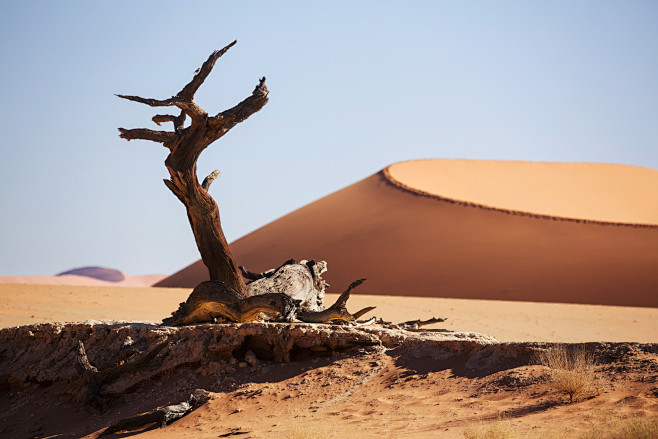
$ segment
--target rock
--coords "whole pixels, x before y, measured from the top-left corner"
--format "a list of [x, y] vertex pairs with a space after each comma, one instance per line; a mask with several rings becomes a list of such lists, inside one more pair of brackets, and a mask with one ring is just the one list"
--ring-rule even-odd
[[252, 366], [256, 366], [259, 364], [259, 360], [253, 352], [249, 350], [245, 354], [245, 362]]

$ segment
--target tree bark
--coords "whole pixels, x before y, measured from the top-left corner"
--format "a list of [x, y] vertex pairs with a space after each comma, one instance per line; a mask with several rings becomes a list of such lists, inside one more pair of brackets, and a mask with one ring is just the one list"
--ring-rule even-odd
[[[154, 107], [177, 107], [181, 112], [177, 115], [162, 114], [154, 116], [152, 120], [157, 124], [172, 122], [174, 126], [174, 131], [157, 131], [143, 128], [133, 129], [119, 128], [120, 136], [128, 140], [139, 139], [162, 143], [170, 152], [165, 162], [171, 178], [164, 181], [166, 185], [186, 207], [188, 218], [203, 262], [208, 269], [211, 280], [221, 281], [245, 297], [250, 295], [248, 290], [232, 255], [222, 230], [218, 206], [208, 192], [210, 184], [220, 174], [217, 170], [205, 179], [203, 185], [198, 182], [196, 162], [202, 151], [225, 134], [236, 125], [261, 109], [268, 101], [268, 92], [265, 82], [265, 77], [261, 79], [251, 95], [235, 106], [212, 117], [193, 101], [194, 95], [210, 73], [218, 58], [236, 43], [236, 40], [219, 51], [213, 52], [191, 80], [176, 96], [163, 100], [144, 98], [138, 96], [118, 95], [118, 97], [141, 103]], [[190, 127], [183, 127], [187, 116], [191, 118]]]

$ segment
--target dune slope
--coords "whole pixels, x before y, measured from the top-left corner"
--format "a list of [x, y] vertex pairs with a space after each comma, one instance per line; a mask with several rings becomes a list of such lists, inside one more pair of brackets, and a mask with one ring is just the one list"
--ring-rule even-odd
[[[253, 271], [261, 271], [277, 266], [288, 258], [327, 260], [330, 270], [325, 276], [335, 291], [343, 289], [354, 279], [366, 277], [369, 281], [360, 288], [360, 293], [411, 296], [534, 301], [636, 306], [658, 306], [658, 218], [658, 171], [625, 165], [501, 162], [454, 160], [426, 160], [400, 163], [295, 211], [232, 243], [231, 248], [238, 262]], [[191, 287], [208, 278], [204, 266], [198, 262], [159, 282], [156, 286]]]

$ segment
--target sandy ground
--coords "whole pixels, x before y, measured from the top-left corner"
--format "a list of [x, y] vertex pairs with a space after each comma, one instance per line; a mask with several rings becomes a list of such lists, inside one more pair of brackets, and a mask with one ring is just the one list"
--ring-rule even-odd
[[366, 353], [355, 357], [338, 359], [329, 363], [318, 361], [276, 370], [278, 378], [271, 379], [237, 377], [236, 390], [214, 394], [211, 402], [176, 423], [163, 429], [148, 431], [138, 436], [145, 438], [208, 438], [225, 437], [302, 439], [357, 438], [370, 439], [393, 438], [463, 438], [466, 429], [505, 423], [516, 436], [479, 436], [483, 439], [519, 437], [536, 438], [574, 438], [597, 427], [607, 431], [606, 424], [629, 417], [649, 417], [658, 415], [658, 405], [655, 394], [656, 383], [640, 383], [642, 372], [638, 365], [620, 378], [600, 367], [597, 396], [591, 400], [586, 397], [569, 406], [564, 397], [555, 393], [546, 381], [546, 370], [539, 366], [527, 366], [480, 376], [470, 376], [459, 373], [457, 368], [435, 367], [418, 363], [406, 363], [391, 356], [374, 353]]
[[[357, 310], [367, 306], [377, 306], [371, 314], [389, 321], [397, 322], [434, 317], [443, 317], [449, 320], [433, 327], [459, 331], [471, 331], [489, 334], [501, 341], [543, 341], [564, 342], [613, 341], [658, 343], [658, 308], [624, 307], [496, 301], [359, 295], [356, 291], [348, 303], [348, 309]], [[178, 307], [189, 295], [190, 289], [39, 285], [20, 285], [0, 284], [0, 327], [59, 321], [112, 320], [141, 321], [160, 321]], [[325, 301], [330, 304], [337, 298], [337, 294], [327, 294]]]
[[[489, 162], [458, 160], [427, 160], [398, 164], [293, 212], [232, 243], [231, 248], [237, 262], [252, 271], [262, 271], [276, 267], [288, 258], [326, 260], [329, 270], [324, 276], [334, 289], [341, 290], [359, 277], [369, 279], [359, 292], [378, 295], [507, 300], [658, 307], [658, 197], [658, 170], [628, 166], [577, 163], [567, 164], [544, 164], [517, 162]], [[207, 269], [198, 261], [156, 285], [161, 286], [193, 286], [207, 278]]]
[[43, 276], [0, 276], [0, 284], [23, 284], [30, 285], [34, 284], [49, 285], [77, 285], [82, 286], [135, 287], [147, 287], [164, 279], [166, 276], [158, 274], [148, 275], [127, 276], [122, 280], [117, 282], [94, 278], [89, 276], [75, 275]]
[[[342, 438], [462, 438], [468, 429], [504, 426], [522, 437], [553, 438], [574, 438], [593, 429], [609, 429], [610, 424], [637, 417], [646, 419], [658, 415], [658, 355], [632, 349], [611, 363], [597, 366], [595, 392], [582, 396], [572, 405], [551, 387], [545, 367], [524, 366], [481, 374], [467, 373], [458, 362], [439, 362], [375, 348], [332, 357], [302, 358], [283, 364], [267, 362], [254, 366], [229, 368], [229, 374], [203, 370], [201, 374], [184, 369], [170, 378], [166, 375], [114, 401], [103, 415], [86, 408], [72, 392], [77, 383], [44, 385], [0, 381], [0, 417], [12, 421], [0, 426], [0, 437], [61, 438], [96, 437], [107, 424], [103, 419], [121, 419], [184, 400], [197, 387], [211, 390], [212, 401], [166, 428], [105, 436], [110, 437], [179, 438], [216, 438], [220, 437], [301, 439]], [[613, 341], [658, 342], [658, 308], [649, 308], [381, 296], [353, 294], [348, 304], [349, 310], [376, 304], [376, 315], [395, 322], [441, 315], [449, 320], [434, 327], [460, 331], [478, 331], [494, 335], [499, 341]], [[52, 321], [117, 320], [159, 321], [188, 296], [190, 289], [4, 284], [0, 286], [0, 327]], [[338, 295], [327, 294], [327, 303], [333, 302]]]
[[[442, 316], [449, 319], [433, 328], [487, 333], [504, 342], [619, 342], [658, 343], [658, 170], [615, 165], [429, 160], [396, 165], [296, 211], [231, 244], [237, 262], [255, 272], [275, 267], [290, 258], [328, 260], [330, 291], [341, 292], [353, 279], [369, 278], [349, 299], [348, 310], [377, 306], [371, 314], [394, 322]], [[658, 416], [658, 345], [640, 347], [627, 344], [594, 370], [595, 388], [569, 405], [553, 388], [543, 366], [527, 365], [473, 375], [455, 358], [444, 361], [376, 347], [332, 356], [317, 355], [282, 364], [269, 362], [214, 364], [224, 372], [184, 368], [141, 384], [113, 400], [106, 415], [118, 419], [184, 400], [196, 387], [212, 391], [212, 401], [167, 428], [140, 433], [139, 437], [164, 438], [459, 438], [476, 423], [509, 425], [520, 437], [554, 438], [575, 437], [594, 428], [611, 429], [611, 424], [629, 417]], [[187, 298], [191, 288], [153, 288], [89, 283], [89, 279], [57, 279], [70, 284], [86, 282], [88, 286], [47, 284], [55, 281], [0, 277], [0, 327], [59, 321], [113, 320], [159, 322]], [[100, 414], [84, 406], [84, 389], [76, 382], [18, 382], [0, 374], [0, 437], [95, 437], [104, 425]], [[198, 262], [163, 281], [162, 285], [197, 285], [207, 274]], [[332, 303], [338, 295], [327, 294], [326, 303]]]

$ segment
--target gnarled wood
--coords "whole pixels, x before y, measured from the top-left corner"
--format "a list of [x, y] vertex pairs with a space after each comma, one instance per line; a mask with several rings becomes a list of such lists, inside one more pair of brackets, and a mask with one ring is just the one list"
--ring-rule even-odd
[[259, 295], [269, 293], [283, 292], [294, 299], [300, 301], [298, 312], [315, 311], [324, 311], [324, 295], [327, 284], [322, 278], [322, 274], [328, 270], [326, 261], [303, 260], [298, 263], [292, 259], [287, 261], [276, 269], [260, 273], [250, 272], [240, 266], [244, 276], [252, 280], [247, 285], [249, 292], [253, 295]]
[[329, 308], [323, 311], [314, 312], [314, 311], [301, 312], [297, 317], [300, 320], [309, 323], [321, 323], [340, 322], [345, 323], [354, 321], [358, 318], [376, 308], [374, 307], [367, 307], [360, 310], [354, 314], [350, 314], [346, 308], [346, 303], [353, 289], [362, 284], [367, 279], [360, 279], [350, 284], [346, 291], [342, 293], [333, 305]]
[[258, 320], [261, 313], [281, 315], [285, 321], [294, 321], [297, 303], [287, 294], [273, 293], [247, 297], [221, 281], [204, 281], [196, 287], [185, 302], [180, 304], [179, 308], [170, 317], [163, 320], [163, 325], [174, 326], [181, 326], [200, 323], [215, 322], [233, 322], [244, 323]]
[[187, 400], [177, 404], [159, 408], [150, 412], [136, 416], [124, 419], [106, 428], [98, 437], [109, 434], [124, 432], [145, 431], [166, 426], [190, 413], [204, 404], [210, 399], [210, 393], [201, 389], [197, 389]]
[[[254, 280], [248, 285], [251, 296], [246, 297], [223, 282], [217, 281], [206, 281], [196, 287], [185, 302], [170, 317], [163, 320], [163, 325], [178, 326], [211, 322], [237, 322], [241, 323], [259, 320], [267, 320], [269, 316], [280, 316], [285, 321], [292, 321], [296, 318], [304, 322], [313, 323], [351, 323], [375, 307], [367, 307], [351, 315], [346, 308], [346, 303], [353, 289], [366, 280], [361, 279], [352, 283], [330, 308], [324, 310], [324, 290], [327, 285], [320, 275], [326, 271], [326, 262], [304, 261], [297, 263], [290, 259], [277, 269], [259, 273], [249, 272], [241, 266], [242, 271]], [[286, 294], [277, 294], [279, 290]]]
[[[212, 180], [207, 180], [202, 186], [198, 181], [196, 165], [197, 160], [202, 151], [236, 125], [261, 109], [268, 101], [268, 92], [265, 82], [265, 77], [261, 79], [251, 95], [235, 106], [212, 117], [193, 101], [195, 93], [209, 75], [218, 59], [237, 42], [234, 41], [221, 50], [213, 52], [196, 73], [191, 81], [174, 96], [167, 99], [153, 99], [130, 95], [117, 95], [118, 97], [154, 107], [178, 107], [182, 112], [177, 116], [164, 114], [154, 116], [153, 121], [159, 125], [166, 122], [173, 122], [175, 131], [156, 131], [142, 128], [134, 129], [119, 128], [120, 136], [128, 140], [138, 139], [149, 140], [161, 143], [171, 151], [165, 162], [171, 178], [164, 181], [166, 185], [186, 207], [189, 220], [202, 260], [208, 269], [211, 280], [222, 281], [245, 297], [250, 295], [230, 251], [221, 227], [220, 217], [217, 205], [207, 191]], [[186, 115], [191, 118], [191, 124], [188, 128], [183, 127]]]
[[103, 385], [114, 381], [123, 375], [127, 375], [135, 372], [143, 368], [153, 360], [166, 347], [167, 343], [161, 343], [153, 347], [149, 352], [142, 354], [137, 358], [131, 361], [127, 361], [101, 371], [90, 363], [83, 342], [79, 340], [76, 355], [76, 368], [84, 377], [87, 384], [87, 393], [86, 402], [91, 405], [101, 410], [105, 409], [107, 405], [107, 398], [101, 394], [100, 390]]
[[[233, 41], [221, 50], [213, 52], [196, 73], [191, 81], [174, 96], [167, 99], [154, 99], [131, 95], [116, 95], [121, 98], [155, 107], [178, 107], [180, 115], [158, 114], [151, 119], [158, 125], [172, 121], [175, 131], [157, 131], [143, 128], [131, 129], [119, 128], [121, 138], [149, 140], [161, 143], [171, 151], [164, 163], [171, 177], [164, 180], [165, 185], [185, 205], [189, 221], [203, 262], [209, 270], [210, 282], [201, 283], [173, 315], [162, 322], [168, 325], [182, 325], [212, 321], [247, 322], [277, 313], [285, 320], [292, 321], [298, 306], [301, 320], [318, 322], [341, 321], [352, 321], [373, 308], [366, 308], [353, 315], [346, 311], [345, 305], [351, 289], [361, 282], [353, 284], [331, 308], [324, 310], [324, 291], [327, 285], [320, 276], [326, 269], [326, 263], [288, 261], [276, 270], [260, 273], [253, 273], [243, 269], [246, 278], [252, 280], [248, 289], [231, 253], [222, 230], [218, 207], [208, 192], [210, 185], [219, 175], [219, 171], [213, 171], [200, 185], [197, 174], [197, 160], [202, 151], [236, 125], [261, 109], [268, 101], [268, 91], [263, 77], [248, 97], [230, 109], [211, 116], [194, 102], [194, 95], [209, 75], [217, 60], [237, 42]], [[184, 128], [185, 116], [191, 117], [191, 126]]]

